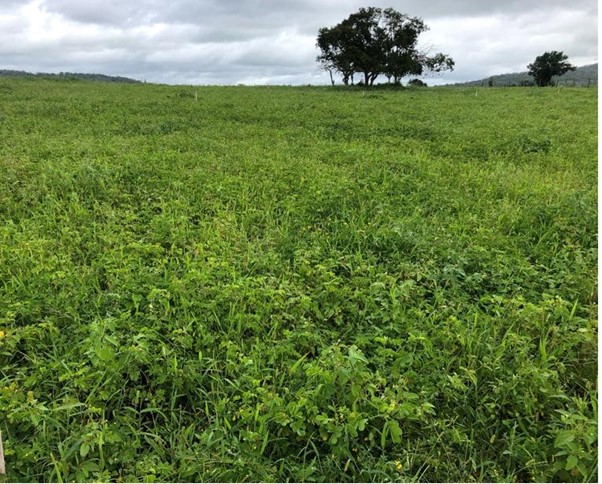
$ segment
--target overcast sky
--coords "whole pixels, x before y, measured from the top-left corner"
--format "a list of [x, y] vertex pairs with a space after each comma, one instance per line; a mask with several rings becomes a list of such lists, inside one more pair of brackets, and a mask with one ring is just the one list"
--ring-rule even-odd
[[497, 74], [521, 71], [538, 55], [550, 50], [564, 51], [575, 66], [598, 62], [597, 0], [391, 0], [387, 1], [319, 0], [0, 0], [0, 69], [12, 69], [36, 72], [87, 72], [126, 76], [146, 81], [175, 84], [327, 84], [328, 76], [315, 61], [317, 51], [315, 41], [318, 29], [335, 25], [362, 6], [392, 7], [403, 13], [423, 18], [430, 29], [419, 38], [422, 45], [450, 55], [456, 62], [455, 71], [427, 81], [431, 84], [473, 80]]

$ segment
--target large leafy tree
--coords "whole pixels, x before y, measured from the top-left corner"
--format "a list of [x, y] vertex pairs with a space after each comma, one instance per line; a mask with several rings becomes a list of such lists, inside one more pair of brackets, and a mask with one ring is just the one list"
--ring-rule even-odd
[[550, 86], [552, 83], [552, 77], [562, 75], [577, 68], [567, 62], [568, 56], [562, 52], [556, 51], [550, 51], [552, 52], [547, 52], [537, 57], [534, 62], [528, 65], [528, 73], [534, 78], [537, 85], [541, 87]]
[[407, 75], [420, 75], [427, 71], [439, 72], [453, 69], [454, 63], [450, 57], [441, 53], [430, 56], [425, 52], [419, 50], [417, 46], [419, 35], [429, 29], [421, 19], [402, 14], [391, 8], [383, 9], [370, 7], [361, 9], [333, 27], [319, 29], [317, 40], [317, 46], [321, 52], [317, 59], [330, 73], [337, 72], [341, 74], [344, 83], [348, 84], [354, 73], [362, 73], [364, 85], [372, 85], [377, 77], [382, 74], [398, 83]]
[[419, 35], [429, 29], [420, 18], [413, 18], [389, 8], [383, 11], [384, 22], [384, 26], [386, 33], [383, 46], [386, 53], [386, 61], [384, 67], [383, 72], [389, 79], [392, 78], [397, 85], [405, 75], [422, 75], [426, 62], [428, 58], [425, 54], [418, 51], [416, 47]]
[[324, 28], [320, 29], [317, 41], [317, 45], [320, 49], [322, 53], [318, 56], [318, 60], [326, 70], [328, 70], [332, 77], [332, 72], [339, 72], [343, 79], [344, 84], [347, 85], [352, 77], [354, 71], [353, 62], [349, 50], [344, 48], [348, 41], [348, 34], [342, 26], [338, 26], [331, 29]]

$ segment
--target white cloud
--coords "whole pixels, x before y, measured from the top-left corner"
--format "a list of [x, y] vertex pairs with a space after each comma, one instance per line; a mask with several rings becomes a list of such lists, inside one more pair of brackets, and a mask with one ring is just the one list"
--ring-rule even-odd
[[526, 71], [528, 64], [545, 51], [556, 50], [564, 51], [568, 55], [572, 63], [579, 65], [597, 62], [597, 19], [582, 11], [568, 11], [560, 8], [549, 12], [543, 17], [530, 14], [498, 14], [465, 18], [461, 20], [461, 35], [458, 34], [458, 20], [453, 18], [439, 18], [430, 23], [431, 30], [424, 35], [424, 40], [444, 48], [456, 60], [456, 71], [446, 76], [449, 82], [476, 79], [511, 72]]

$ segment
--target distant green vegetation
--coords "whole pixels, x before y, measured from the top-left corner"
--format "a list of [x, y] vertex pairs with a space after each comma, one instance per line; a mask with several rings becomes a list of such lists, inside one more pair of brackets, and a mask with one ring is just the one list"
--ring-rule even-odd
[[23, 78], [29, 78], [54, 79], [62, 81], [66, 80], [73, 81], [79, 81], [83, 80], [88, 81], [114, 82], [121, 83], [140, 83], [141, 81], [121, 76], [113, 76], [101, 74], [87, 73], [73, 73], [69, 72], [51, 73], [32, 73], [23, 71], [0, 69], [0, 77]]
[[[569, 72], [561, 76], [553, 76], [553, 82], [561, 87], [592, 87], [598, 85], [598, 64], [594, 64], [579, 67], [574, 71]], [[456, 86], [488, 86], [490, 81], [494, 87], [520, 86], [527, 84], [535, 85], [534, 79], [526, 72], [504, 74], [492, 76], [488, 78], [460, 84]]]
[[9, 481], [597, 481], [597, 89], [419, 89], [369, 91], [320, 88], [179, 87], [0, 79], [0, 419]]

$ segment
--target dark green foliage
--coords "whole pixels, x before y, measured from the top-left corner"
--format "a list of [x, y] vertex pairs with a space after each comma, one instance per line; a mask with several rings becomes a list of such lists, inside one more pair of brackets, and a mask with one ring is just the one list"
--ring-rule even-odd
[[[598, 82], [598, 64], [577, 67], [575, 71], [570, 71], [560, 76], [553, 77], [552, 81], [559, 86], [568, 87], [590, 87], [597, 86]], [[519, 73], [512, 73], [496, 75], [495, 77], [462, 83], [454, 84], [455, 87], [466, 86], [485, 87], [491, 81], [490, 87], [515, 87], [522, 86], [524, 87], [537, 85], [527, 71]]]
[[427, 87], [427, 83], [419, 79], [411, 79], [408, 83], [409, 86], [420, 87]]
[[140, 83], [141, 81], [121, 76], [111, 76], [102, 74], [82, 73], [61, 72], [57, 74], [51, 73], [31, 73], [23, 71], [7, 70], [0, 70], [0, 77], [33, 78], [38, 78], [75, 81], [82, 80], [106, 82], [127, 83]]
[[562, 52], [554, 51], [550, 51], [538, 56], [533, 63], [528, 65], [528, 73], [532, 76], [539, 87], [551, 86], [553, 77], [562, 75], [569, 71], [573, 71], [577, 68], [567, 62], [568, 56]]
[[[0, 419], [9, 481], [253, 481], [380, 481], [464, 482], [597, 481], [597, 91], [589, 90], [477, 89], [423, 89], [363, 91], [323, 88], [196, 88], [0, 79]], [[375, 114], [367, 119], [356, 114], [365, 110]]]
[[322, 53], [316, 58], [328, 72], [339, 72], [343, 78], [343, 82], [346, 86], [356, 72], [363, 75], [362, 85], [372, 86], [377, 77], [381, 74], [399, 84], [402, 78], [408, 75], [421, 75], [423, 71], [438, 72], [453, 69], [454, 63], [449, 56], [439, 53], [431, 57], [417, 48], [418, 36], [428, 29], [421, 19], [402, 14], [391, 8], [383, 9], [371, 7], [361, 9], [330, 29], [325, 27], [319, 30], [316, 44]]

